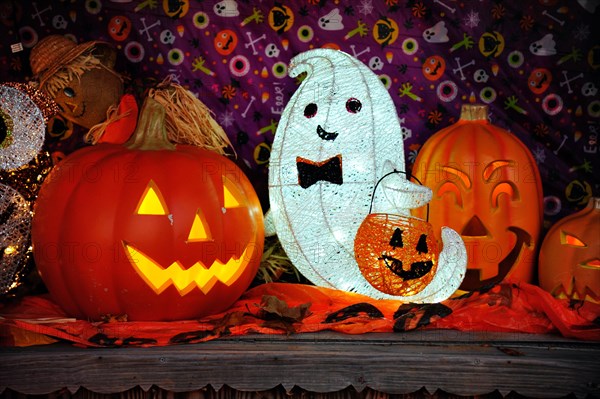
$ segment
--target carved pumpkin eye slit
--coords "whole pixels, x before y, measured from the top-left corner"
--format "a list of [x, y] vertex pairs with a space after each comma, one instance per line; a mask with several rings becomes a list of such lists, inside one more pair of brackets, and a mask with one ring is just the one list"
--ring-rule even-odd
[[561, 230], [560, 235], [560, 240], [562, 245], [568, 245], [573, 247], [577, 247], [584, 248], [588, 246], [576, 236], [572, 234], [568, 233], [563, 230]]
[[499, 199], [502, 195], [506, 195], [512, 201], [519, 199], [518, 191], [515, 185], [511, 182], [502, 182], [495, 186], [496, 187], [492, 190], [491, 199], [491, 203], [494, 208], [497, 208], [499, 205]]
[[488, 164], [485, 168], [483, 172], [483, 177], [485, 181], [489, 181], [492, 178], [493, 174], [501, 168], [505, 167], [509, 168], [514, 166], [514, 163], [510, 161], [501, 160], [497, 160]]
[[459, 207], [463, 206], [462, 196], [460, 191], [457, 185], [452, 182], [448, 181], [443, 183], [442, 184], [437, 193], [438, 197], [441, 197], [446, 194], [450, 194], [453, 195], [456, 203]]
[[458, 169], [448, 166], [444, 166], [440, 169], [444, 172], [444, 177], [451, 181], [461, 181], [465, 188], [471, 188], [472, 185], [470, 177], [464, 172]]
[[498, 208], [498, 199], [504, 194], [508, 196], [511, 201], [515, 201], [519, 199], [519, 192], [515, 186], [512, 182], [502, 182], [495, 187], [492, 191], [492, 197], [491, 199], [492, 207]]
[[169, 215], [170, 213], [162, 194], [153, 180], [150, 180], [135, 210], [135, 214], [140, 215]]
[[226, 209], [243, 207], [243, 200], [244, 196], [240, 189], [229, 179], [223, 175], [224, 204], [224, 208]]

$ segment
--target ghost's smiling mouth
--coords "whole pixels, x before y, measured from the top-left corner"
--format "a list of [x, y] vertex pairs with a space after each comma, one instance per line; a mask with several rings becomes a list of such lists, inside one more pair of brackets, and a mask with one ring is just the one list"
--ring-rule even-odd
[[333, 132], [328, 132], [324, 130], [321, 126], [322, 125], [318, 125], [317, 129], [317, 133], [320, 138], [324, 140], [331, 141], [335, 140], [337, 138], [338, 134], [339, 133]]

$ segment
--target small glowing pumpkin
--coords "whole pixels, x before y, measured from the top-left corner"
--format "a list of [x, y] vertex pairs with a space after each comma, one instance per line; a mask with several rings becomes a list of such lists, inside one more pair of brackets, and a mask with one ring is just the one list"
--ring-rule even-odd
[[392, 214], [369, 214], [358, 229], [355, 241], [355, 254], [359, 268], [366, 280], [379, 290], [390, 295], [408, 296], [421, 292], [432, 280], [437, 268], [438, 249], [434, 234], [430, 224], [424, 220]]
[[[487, 117], [487, 105], [465, 104], [462, 108], [460, 121], [439, 131], [426, 141], [415, 160], [413, 175], [426, 186], [433, 190], [433, 197], [430, 203], [431, 211], [429, 219], [436, 232], [444, 225], [457, 231], [461, 235], [467, 249], [468, 262], [466, 275], [461, 286], [462, 290], [474, 290], [500, 281], [509, 276], [516, 280], [531, 282], [535, 271], [535, 259], [542, 220], [542, 189], [540, 175], [534, 159], [526, 146], [513, 134], [490, 123]], [[425, 215], [423, 209], [415, 209], [414, 214], [422, 219]]]
[[61, 162], [48, 177], [41, 189], [35, 208], [32, 235], [36, 264], [53, 299], [71, 315], [96, 320], [107, 314], [117, 315], [126, 314], [129, 320], [171, 320], [195, 318], [225, 310], [245, 291], [256, 274], [262, 253], [264, 235], [262, 213], [256, 193], [245, 175], [233, 162], [214, 152], [188, 145], [172, 145], [165, 137], [164, 108], [153, 99], [147, 98], [137, 128], [129, 142], [124, 145], [101, 144], [79, 150]]
[[538, 273], [540, 286], [557, 297], [563, 298], [587, 300], [598, 303], [600, 302], [600, 198], [593, 197], [584, 209], [560, 220], [550, 229], [545, 238], [540, 250]]

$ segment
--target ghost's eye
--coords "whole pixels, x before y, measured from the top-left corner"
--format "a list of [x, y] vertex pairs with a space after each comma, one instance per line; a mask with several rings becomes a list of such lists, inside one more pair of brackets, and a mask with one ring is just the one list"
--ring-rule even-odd
[[353, 113], [357, 113], [361, 111], [362, 105], [360, 101], [355, 98], [351, 98], [347, 100], [346, 104], [346, 108], [348, 112]]
[[69, 87], [65, 87], [63, 90], [63, 92], [67, 97], [71, 98], [75, 97], [75, 93], [73, 89]]
[[304, 115], [306, 118], [310, 118], [314, 117], [317, 113], [317, 109], [318, 109], [317, 105], [315, 103], [311, 103], [307, 105], [304, 110]]

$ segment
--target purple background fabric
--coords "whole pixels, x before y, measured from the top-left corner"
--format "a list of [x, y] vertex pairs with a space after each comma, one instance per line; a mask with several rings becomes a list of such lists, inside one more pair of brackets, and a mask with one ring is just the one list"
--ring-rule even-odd
[[[0, 71], [3, 81], [27, 81], [31, 76], [28, 57], [31, 49], [40, 39], [50, 34], [68, 34], [78, 41], [101, 40], [111, 43], [119, 50], [118, 71], [129, 77], [132, 88], [140, 90], [168, 76], [192, 91], [210, 108], [233, 142], [239, 158], [267, 208], [267, 182], [269, 150], [281, 112], [298, 84], [286, 75], [287, 64], [296, 53], [324, 46], [339, 48], [366, 63], [388, 85], [406, 133], [405, 148], [408, 169], [428, 136], [458, 120], [461, 104], [474, 101], [489, 104], [492, 123], [515, 133], [530, 149], [538, 163], [544, 186], [546, 227], [559, 218], [585, 206], [590, 195], [600, 196], [599, 118], [600, 101], [595, 89], [599, 87], [600, 50], [597, 1], [541, 0], [537, 1], [375, 0], [307, 0], [296, 2], [225, 0], [94, 0], [25, 2], [0, 0]], [[47, 138], [47, 148], [67, 154], [83, 145], [81, 131], [76, 127], [54, 128]], [[530, 80], [542, 67], [552, 75], [548, 89], [536, 94], [530, 87]], [[225, 33], [237, 36], [237, 45], [230, 54], [221, 54], [214, 40]], [[422, 66], [434, 55], [446, 63], [432, 81], [426, 77]], [[128, 21], [132, 28], [128, 36], [111, 34], [115, 19]], [[24, 51], [11, 53], [12, 43], [23, 42]]]

